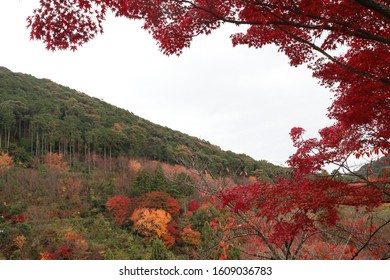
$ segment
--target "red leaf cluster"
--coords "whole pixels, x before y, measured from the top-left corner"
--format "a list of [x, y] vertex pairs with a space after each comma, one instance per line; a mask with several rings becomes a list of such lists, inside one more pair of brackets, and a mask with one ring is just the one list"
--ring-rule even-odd
[[233, 212], [241, 211], [243, 212], [254, 211], [256, 216], [263, 218], [267, 223], [273, 223], [274, 233], [270, 239], [276, 242], [288, 239], [289, 236], [293, 236], [298, 232], [303, 230], [308, 232], [317, 230], [316, 223], [329, 226], [335, 225], [338, 218], [338, 209], [339, 205], [374, 207], [379, 205], [383, 202], [382, 191], [372, 188], [351, 186], [343, 182], [338, 182], [327, 178], [321, 179], [298, 178], [294, 180], [283, 179], [276, 184], [259, 182], [252, 185], [244, 186], [238, 186], [224, 191], [221, 195], [222, 202], [226, 205], [230, 206]]
[[194, 201], [190, 201], [188, 204], [188, 211], [194, 212], [198, 210], [200, 208], [200, 204], [198, 202]]
[[121, 195], [117, 195], [109, 199], [106, 204], [107, 209], [113, 214], [114, 221], [115, 220], [118, 224], [123, 225], [129, 219], [131, 212], [130, 214], [130, 209], [132, 201], [131, 199], [125, 196]]

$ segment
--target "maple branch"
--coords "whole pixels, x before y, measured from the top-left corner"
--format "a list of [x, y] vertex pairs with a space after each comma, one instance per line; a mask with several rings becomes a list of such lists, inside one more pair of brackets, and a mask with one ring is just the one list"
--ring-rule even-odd
[[390, 19], [390, 7], [388, 6], [384, 3], [379, 2], [375, 0], [356, 0], [357, 3], [370, 9], [380, 14], [388, 19]]
[[[306, 13], [302, 13], [297, 6], [294, 2], [295, 9], [287, 6], [282, 7], [287, 10], [296, 15], [303, 16], [317, 20], [332, 23], [336, 25], [342, 27], [340, 28], [335, 26], [325, 25], [319, 25], [315, 26], [311, 25], [302, 25], [297, 27], [312, 29], [321, 29], [331, 31], [337, 31], [355, 37], [374, 41], [383, 43], [390, 44], [390, 38], [381, 36], [365, 30], [358, 28], [353, 28], [350, 22], [330, 19], [316, 15]], [[277, 14], [272, 13], [273, 16], [277, 17]], [[352, 27], [354, 31], [349, 31]], [[272, 12], [269, 9], [268, 12]], [[260, 4], [260, 2], [259, 5], [264, 6]], [[286, 20], [282, 18], [284, 21]]]
[[[327, 21], [344, 27], [345, 28], [338, 28], [334, 26], [327, 25], [321, 24], [307, 24], [299, 22], [288, 21], [272, 12], [267, 8], [270, 6], [259, 3], [256, 4], [262, 7], [269, 13], [273, 16], [280, 19], [280, 21], [244, 21], [232, 18], [227, 18], [222, 16], [218, 14], [208, 5], [208, 9], [197, 5], [190, 1], [186, 0], [175, 0], [175, 2], [182, 3], [186, 3], [190, 5], [195, 9], [201, 10], [208, 13], [217, 19], [227, 23], [231, 23], [237, 25], [272, 25], [289, 26], [313, 30], [320, 30], [337, 31], [359, 38], [383, 43], [390, 44], [390, 38], [385, 37], [375, 34], [369, 32], [365, 30], [360, 29], [356, 29], [353, 31], [349, 31], [348, 28], [350, 24], [348, 22], [334, 21], [329, 21], [327, 18]], [[284, 8], [297, 15], [305, 16], [313, 19], [320, 20], [325, 20], [324, 18], [308, 14], [304, 14], [288, 8], [284, 6]]]
[[[387, 189], [385, 185], [386, 183], [390, 183], [389, 181], [381, 182], [378, 183], [370, 181], [369, 178], [365, 177], [366, 176], [361, 175], [354, 171], [348, 166], [347, 161], [348, 158], [351, 154], [347, 156], [342, 163], [338, 163], [333, 161], [328, 162], [337, 166], [338, 166], [337, 171], [341, 169], [341, 168], [346, 170], [348, 175], [352, 175], [360, 179], [366, 183], [367, 185], [368, 186], [380, 189], [383, 193], [385, 195], [389, 197], [390, 197], [390, 193]], [[334, 174], [333, 178], [335, 176]]]
[[266, 256], [258, 255], [260, 254], [249, 253], [241, 249], [239, 250], [242, 254], [243, 253], [249, 256], [260, 258], [267, 260], [274, 260], [271, 258]]
[[296, 259], [297, 256], [300, 252], [303, 247], [304, 243], [310, 238], [318, 234], [322, 234], [324, 232], [320, 231], [315, 231], [317, 232], [314, 232], [309, 235], [306, 234], [306, 233], [302, 235], [301, 240], [298, 245], [296, 249], [294, 254], [293, 255], [293, 259]]
[[[272, 12], [269, 7], [261, 3], [256, 3], [271, 15], [280, 20], [281, 21], [242, 21], [232, 18], [227, 18], [220, 15], [216, 12], [208, 4], [208, 8], [200, 6], [188, 0], [174, 0], [175, 2], [188, 4], [194, 8], [203, 11], [224, 22], [231, 23], [237, 25], [273, 25], [286, 34], [297, 41], [305, 44], [320, 53], [333, 62], [341, 66], [349, 71], [358, 75], [359, 76], [369, 78], [383, 83], [390, 86], [390, 82], [388, 79], [375, 77], [374, 75], [364, 72], [362, 72], [340, 61], [320, 47], [286, 30], [281, 26], [289, 26], [298, 27], [306, 29], [333, 30], [343, 31], [346, 35], [353, 35], [365, 39], [369, 39], [385, 43], [390, 45], [390, 38], [388, 38], [369, 33], [366, 31], [359, 29], [354, 32], [346, 32], [346, 30], [342, 29], [333, 28], [329, 26], [305, 24], [288, 21]], [[343, 23], [347, 27], [349, 23]], [[310, 16], [315, 19], [319, 17]], [[311, 15], [304, 15], [307, 16]]]
[[[347, 239], [344, 245], [344, 247], [341, 253], [340, 252], [339, 260], [341, 260], [346, 250], [349, 243], [350, 243], [351, 239], [353, 236], [353, 231], [351, 231], [348, 238]], [[355, 225], [356, 221], [355, 221], [352, 227], [352, 229]]]
[[286, 250], [285, 259], [288, 260], [290, 255], [291, 255], [291, 247], [295, 237], [294, 236], [290, 239], [292, 240], [289, 242], [286, 241], [284, 244], [286, 248]]
[[[370, 243], [371, 239], [384, 227], [388, 224], [390, 223], [390, 219], [389, 219], [386, 221], [374, 231], [372, 233], [370, 232], [369, 238], [367, 240], [363, 245], [354, 255], [351, 259], [352, 260], [356, 258]], [[371, 222], [372, 224], [372, 220], [371, 218]]]
[[297, 41], [305, 44], [317, 51], [336, 64], [359, 76], [372, 79], [383, 83], [383, 84], [390, 85], [390, 80], [382, 78], [378, 78], [368, 73], [362, 72], [338, 60], [323, 49], [312, 43], [290, 32], [278, 25], [277, 24], [278, 29], [279, 29]]
[[[275, 249], [269, 241], [265, 236], [264, 234], [248, 221], [244, 215], [242, 215], [240, 211], [236, 211], [235, 213], [252, 229], [256, 232], [256, 233], [265, 243], [272, 253], [275, 258], [279, 260], [282, 259], [278, 254]], [[230, 207], [231, 209], [231, 206]]]

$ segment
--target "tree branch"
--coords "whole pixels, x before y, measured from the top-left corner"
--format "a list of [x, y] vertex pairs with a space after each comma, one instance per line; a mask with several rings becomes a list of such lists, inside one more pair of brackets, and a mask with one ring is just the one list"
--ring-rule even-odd
[[388, 224], [390, 223], [390, 219], [387, 220], [387, 221], [380, 226], [374, 231], [372, 232], [367, 240], [363, 245], [354, 255], [351, 259], [353, 260], [354, 259], [369, 245], [372, 238], [384, 227]]
[[356, 0], [357, 3], [363, 6], [380, 14], [388, 19], [390, 19], [390, 7], [388, 6], [384, 3], [379, 2], [375, 0]]

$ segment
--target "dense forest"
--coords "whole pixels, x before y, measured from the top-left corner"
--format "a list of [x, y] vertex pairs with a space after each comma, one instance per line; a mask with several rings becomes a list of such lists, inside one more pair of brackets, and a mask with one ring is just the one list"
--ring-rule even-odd
[[211, 173], [215, 175], [242, 174], [255, 174], [269, 180], [282, 174], [287, 171], [264, 160], [257, 161], [245, 155], [222, 150], [206, 141], [154, 124], [127, 111], [108, 104], [100, 100], [44, 79], [37, 79], [29, 75], [14, 73], [0, 66], [0, 148], [12, 155], [16, 163], [28, 166], [32, 165], [32, 158], [42, 156], [48, 153], [62, 153], [69, 163], [79, 171], [90, 171], [96, 164], [95, 159], [97, 155], [103, 157], [107, 172], [113, 170], [113, 159], [122, 156], [151, 159], [171, 164], [178, 164], [178, 155], [188, 149], [199, 162]]

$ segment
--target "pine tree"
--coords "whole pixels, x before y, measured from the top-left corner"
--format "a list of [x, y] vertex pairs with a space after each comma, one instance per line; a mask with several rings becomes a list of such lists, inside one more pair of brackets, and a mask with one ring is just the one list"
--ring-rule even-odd
[[169, 259], [168, 252], [164, 244], [160, 239], [156, 238], [152, 240], [151, 247], [151, 259], [154, 260], [167, 260]]
[[137, 196], [146, 193], [150, 192], [152, 190], [153, 182], [153, 178], [151, 174], [145, 170], [141, 170], [138, 174], [135, 181], [133, 192], [134, 195]]
[[166, 192], [168, 189], [169, 184], [164, 172], [161, 164], [159, 163], [156, 168], [155, 170], [153, 183], [152, 190], [155, 191], [161, 191]]
[[215, 249], [217, 246], [215, 233], [208, 222], [205, 222], [201, 231], [201, 238], [200, 243], [198, 247], [198, 251], [200, 259], [218, 259], [218, 257], [215, 251]]

